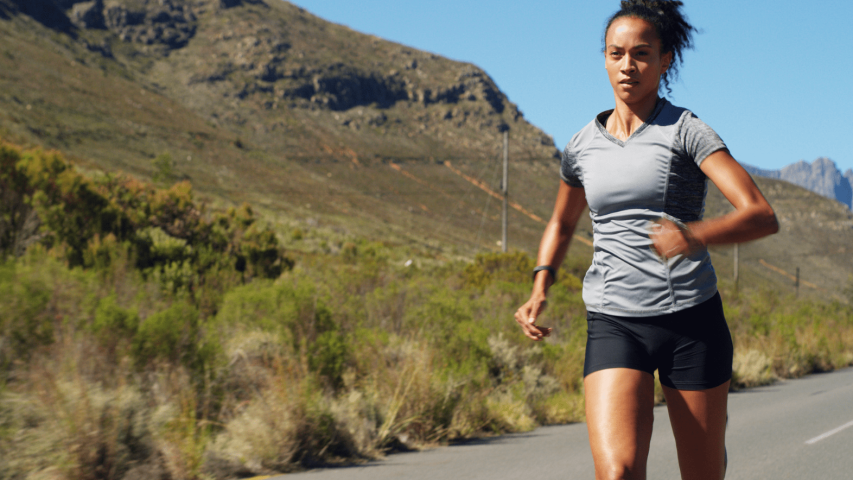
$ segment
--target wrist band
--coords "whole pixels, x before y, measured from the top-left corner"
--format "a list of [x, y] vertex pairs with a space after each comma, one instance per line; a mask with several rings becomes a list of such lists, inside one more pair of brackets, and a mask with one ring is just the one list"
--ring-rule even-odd
[[544, 270], [548, 271], [552, 279], [552, 283], [556, 283], [556, 270], [549, 265], [541, 265], [543, 266], [538, 266], [533, 269], [533, 280], [535, 280], [537, 273]]

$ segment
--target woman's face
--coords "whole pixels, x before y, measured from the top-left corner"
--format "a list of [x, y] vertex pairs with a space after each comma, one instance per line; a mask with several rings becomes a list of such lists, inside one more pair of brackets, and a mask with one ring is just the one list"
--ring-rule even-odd
[[660, 40], [653, 25], [646, 21], [635, 17], [621, 17], [614, 21], [606, 33], [605, 42], [605, 64], [609, 79], [617, 99], [627, 104], [632, 104], [646, 100], [652, 95], [656, 100], [661, 76], [668, 68], [672, 59], [672, 52], [661, 55]]

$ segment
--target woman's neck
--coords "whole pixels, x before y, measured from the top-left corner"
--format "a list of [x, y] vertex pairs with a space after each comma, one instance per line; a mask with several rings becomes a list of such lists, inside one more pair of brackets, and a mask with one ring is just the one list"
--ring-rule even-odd
[[653, 112], [659, 98], [655, 95], [636, 103], [628, 104], [616, 97], [616, 104], [613, 112], [609, 117], [606, 122], [605, 128], [611, 135], [620, 140], [625, 141], [646, 121]]

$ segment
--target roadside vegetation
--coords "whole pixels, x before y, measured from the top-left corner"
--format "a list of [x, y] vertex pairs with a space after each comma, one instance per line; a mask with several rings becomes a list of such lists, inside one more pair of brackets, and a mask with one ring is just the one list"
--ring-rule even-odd
[[[290, 248], [319, 232], [272, 230], [246, 205], [221, 212], [206, 211], [186, 182], [163, 188], [116, 175], [83, 176], [57, 153], [1, 145], [0, 150], [0, 252], [0, 467], [0, 479], [51, 478], [86, 479], [157, 478], [184, 479], [235, 478], [289, 471], [322, 464], [374, 458], [388, 452], [441, 444], [478, 436], [529, 430], [539, 425], [583, 421], [582, 372], [586, 324], [579, 282], [588, 260], [571, 256], [551, 294], [543, 324], [555, 327], [555, 335], [542, 345], [525, 341], [512, 320], [512, 312], [528, 297], [533, 258], [522, 252], [480, 254], [472, 262], [400, 260], [399, 246], [358, 238], [328, 238], [325, 250]], [[721, 288], [735, 344], [735, 389], [853, 365], [853, 310], [849, 303], [799, 300], [760, 286], [743, 286], [737, 293], [723, 280]]]

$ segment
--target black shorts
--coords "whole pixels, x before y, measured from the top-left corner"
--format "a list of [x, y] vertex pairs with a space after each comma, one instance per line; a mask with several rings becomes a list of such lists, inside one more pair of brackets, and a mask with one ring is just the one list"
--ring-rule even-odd
[[592, 312], [587, 314], [588, 332], [584, 370], [584, 376], [599, 370], [611, 368], [628, 368], [653, 373], [658, 369], [661, 385], [681, 390], [701, 390], [716, 387], [731, 379], [733, 351], [731, 336], [724, 316], [721, 299], [718, 292], [714, 297], [700, 304], [678, 312], [652, 317], [624, 317]]

